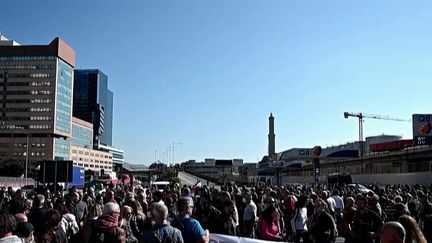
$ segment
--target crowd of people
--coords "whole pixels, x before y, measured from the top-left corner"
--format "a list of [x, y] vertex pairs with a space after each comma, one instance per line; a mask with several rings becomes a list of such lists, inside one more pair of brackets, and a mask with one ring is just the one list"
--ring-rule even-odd
[[171, 185], [164, 189], [138, 187], [132, 188], [119, 185], [110, 185], [104, 190], [97, 192], [92, 187], [79, 190], [72, 188], [66, 193], [59, 192], [53, 193], [46, 189], [31, 193], [2, 188], [0, 192], [0, 242], [53, 242], [57, 243], [72, 242], [84, 243], [88, 242], [167, 243], [208, 243], [211, 233], [274, 241], [317, 243], [326, 243], [335, 242], [336, 237], [343, 237], [344, 241], [350, 243], [419, 243], [432, 242], [432, 204], [428, 201], [432, 195], [430, 188], [419, 186], [398, 185], [381, 187], [373, 186], [370, 191], [362, 190], [358, 187], [332, 186], [328, 188], [310, 187], [304, 185], [290, 186], [261, 185], [239, 187], [235, 185], [224, 186], [216, 188], [207, 186], [199, 187]]

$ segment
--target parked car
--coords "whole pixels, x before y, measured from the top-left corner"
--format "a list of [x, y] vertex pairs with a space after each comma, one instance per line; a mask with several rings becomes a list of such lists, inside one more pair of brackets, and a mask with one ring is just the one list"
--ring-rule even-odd
[[369, 193], [371, 190], [365, 187], [364, 185], [360, 184], [348, 184], [348, 187], [353, 190], [358, 190], [363, 193]]
[[30, 193], [34, 192], [35, 188], [34, 185], [26, 185], [22, 187], [21, 186], [21, 190], [25, 192], [26, 194], [30, 194]]
[[332, 173], [327, 176], [327, 181], [329, 186], [338, 185], [340, 186], [353, 183], [352, 182], [352, 178], [350, 174], [348, 173]]

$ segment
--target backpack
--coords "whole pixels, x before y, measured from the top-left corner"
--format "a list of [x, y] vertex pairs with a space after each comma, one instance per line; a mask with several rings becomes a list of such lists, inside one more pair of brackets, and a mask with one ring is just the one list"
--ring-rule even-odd
[[46, 239], [46, 237], [44, 237], [45, 239], [44, 240], [50, 240], [51, 243], [62, 243], [63, 241], [61, 236], [60, 235], [60, 231], [64, 231], [60, 228], [62, 227], [57, 227], [57, 228], [53, 230], [50, 230], [46, 233], [49, 235], [48, 239]]
[[74, 235], [77, 233], [78, 233], [79, 229], [77, 225], [76, 226], [72, 220], [71, 222], [71, 218], [64, 215], [62, 217], [62, 221], [64, 218], [65, 222], [66, 232], [66, 237], [69, 239]]
[[159, 243], [177, 243], [176, 238], [176, 234], [175, 236], [176, 231], [175, 230], [177, 229], [173, 228], [172, 231], [171, 235], [168, 234], [168, 236], [164, 238], [161, 239], [156, 233], [157, 232], [153, 232], [153, 236], [156, 240]]

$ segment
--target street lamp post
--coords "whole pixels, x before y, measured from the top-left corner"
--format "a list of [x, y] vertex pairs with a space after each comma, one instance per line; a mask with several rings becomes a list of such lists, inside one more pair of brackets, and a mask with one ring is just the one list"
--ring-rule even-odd
[[29, 154], [29, 132], [27, 132], [26, 137], [26, 153], [25, 170], [25, 176], [26, 186], [28, 183], [28, 170]]
[[172, 163], [175, 164], [175, 156], [174, 156], [176, 145], [182, 145], [182, 143], [178, 143], [174, 142], [172, 144]]
[[[27, 130], [26, 135], [26, 150], [25, 167], [25, 180], [26, 186], [28, 183], [28, 171], [29, 155], [29, 148], [30, 144], [29, 143], [29, 138], [30, 134]], [[26, 129], [22, 126], [16, 126], [13, 128], [18, 128], [23, 130]]]

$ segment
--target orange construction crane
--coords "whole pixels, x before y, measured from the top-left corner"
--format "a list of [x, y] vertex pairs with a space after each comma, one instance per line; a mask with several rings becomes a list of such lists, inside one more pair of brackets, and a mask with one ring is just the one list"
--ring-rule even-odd
[[363, 128], [364, 118], [369, 118], [386, 120], [399, 121], [406, 122], [410, 122], [411, 120], [396, 118], [385, 115], [376, 115], [360, 113], [344, 112], [344, 116], [345, 118], [352, 117], [357, 117], [359, 120], [359, 133], [360, 153], [360, 157], [363, 157], [364, 150], [363, 145], [364, 145], [363, 136]]

